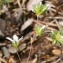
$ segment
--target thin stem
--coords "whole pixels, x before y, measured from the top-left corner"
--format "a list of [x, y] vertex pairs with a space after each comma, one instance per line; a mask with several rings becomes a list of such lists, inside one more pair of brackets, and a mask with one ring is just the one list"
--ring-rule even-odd
[[30, 49], [30, 50], [27, 62], [29, 61], [31, 54], [33, 45], [32, 47], [32, 43]]
[[22, 8], [20, 2], [20, 0], [17, 0], [18, 5], [21, 9]]
[[37, 20], [38, 22], [38, 18], [39, 18], [37, 15]]
[[19, 59], [20, 63], [21, 63], [21, 59], [17, 51], [17, 55]]

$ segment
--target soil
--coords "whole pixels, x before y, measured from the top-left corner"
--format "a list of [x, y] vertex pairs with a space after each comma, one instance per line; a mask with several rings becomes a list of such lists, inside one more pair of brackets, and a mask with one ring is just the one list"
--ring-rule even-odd
[[[21, 8], [18, 3], [16, 3], [18, 2], [13, 0], [11, 3], [7, 4], [6, 3], [6, 8], [9, 10], [3, 9], [3, 6], [0, 10], [2, 11], [2, 10], [5, 12], [1, 12], [0, 19], [0, 62], [3, 63], [63, 63], [63, 45], [59, 46], [55, 45], [52, 44], [51, 35], [50, 33], [52, 30], [55, 31], [59, 30], [61, 26], [60, 26], [59, 22], [63, 22], [63, 0], [43, 0], [43, 4], [46, 4], [46, 1], [51, 2], [53, 6], [54, 4], [55, 8], [51, 7], [51, 9], [47, 11], [47, 12], [43, 17], [39, 17], [37, 22], [37, 17], [34, 12], [30, 11], [28, 11], [26, 7], [29, 1], [28, 0], [24, 0], [24, 5], [22, 1], [23, 0], [20, 0], [20, 4], [23, 6]], [[6, 37], [8, 37], [12, 38], [15, 33], [20, 39], [23, 35], [23, 38], [19, 45], [17, 53], [16, 51], [13, 47], [11, 41], [7, 40]], [[35, 26], [36, 24], [41, 25], [41, 26], [46, 25], [46, 27], [43, 34], [42, 35], [37, 37], [35, 31]], [[31, 23], [27, 22], [29, 23], [26, 25], [24, 30], [21, 30], [24, 24], [24, 22], [25, 24], [27, 20], [28, 22], [28, 19], [33, 19], [33, 21], [29, 20], [31, 21]], [[32, 37], [32, 41], [31, 39]], [[18, 55], [17, 54], [18, 51]], [[19, 55], [19, 57], [17, 56]], [[20, 59], [18, 58], [20, 57]]]

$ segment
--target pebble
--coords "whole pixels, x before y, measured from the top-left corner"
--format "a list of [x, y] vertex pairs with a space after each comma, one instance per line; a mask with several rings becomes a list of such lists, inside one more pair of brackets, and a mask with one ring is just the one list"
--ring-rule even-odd
[[9, 49], [8, 49], [10, 53], [14, 54], [18, 51], [13, 47], [9, 47]]
[[53, 55], [58, 56], [60, 56], [62, 51], [58, 49], [53, 49], [55, 50], [52, 50]]
[[2, 52], [3, 50], [4, 57], [9, 58], [10, 57], [10, 53], [8, 49], [6, 47], [2, 47]]

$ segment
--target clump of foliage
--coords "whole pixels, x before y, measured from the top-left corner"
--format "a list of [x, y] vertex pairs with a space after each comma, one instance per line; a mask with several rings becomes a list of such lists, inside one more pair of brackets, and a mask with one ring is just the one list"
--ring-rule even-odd
[[33, 11], [37, 16], [41, 16], [40, 15], [45, 13], [47, 9], [47, 6], [42, 4], [41, 1], [39, 4], [35, 5], [34, 6]]
[[51, 34], [52, 39], [52, 43], [59, 46], [63, 44], [63, 35], [62, 31], [52, 31]]
[[[19, 40], [19, 37], [17, 35], [13, 35], [12, 39], [13, 38], [12, 40], [10, 37], [6, 37], [6, 39], [10, 41], [11, 43], [12, 41], [12, 45], [18, 52], [18, 48], [20, 43], [19, 43], [23, 38], [22, 36]], [[20, 61], [21, 62], [20, 56], [19, 55], [17, 51], [17, 54]]]
[[46, 26], [41, 26], [37, 25], [39, 26], [36, 28], [36, 34], [37, 36], [41, 36], [43, 34], [45, 27]]
[[[47, 6], [43, 4], [40, 2], [39, 4], [35, 5], [34, 4], [33, 11], [37, 16], [37, 20], [38, 22], [38, 18], [39, 16], [44, 14], [47, 10]], [[45, 27], [44, 25], [43, 27], [38, 25], [36, 28], [36, 34], [37, 36], [41, 36], [43, 34]]]
[[0, 7], [7, 3], [11, 3], [13, 1], [9, 0], [0, 0]]

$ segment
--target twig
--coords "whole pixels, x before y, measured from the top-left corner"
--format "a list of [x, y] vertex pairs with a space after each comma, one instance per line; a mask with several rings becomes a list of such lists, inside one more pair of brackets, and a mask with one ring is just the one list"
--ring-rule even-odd
[[48, 37], [45, 38], [49, 41], [52, 41], [52, 39]]
[[57, 63], [62, 59], [60, 58], [55, 61], [51, 63]]
[[32, 43], [30, 49], [30, 50], [27, 62], [29, 61], [31, 54], [33, 45], [32, 47]]
[[[56, 29], [55, 29], [47, 26], [50, 26], [46, 24], [46, 28], [50, 30], [55, 30], [56, 32]], [[38, 21], [34, 20], [35, 23], [41, 26], [43, 26], [43, 24], [42, 24]]]
[[60, 31], [60, 26], [56, 19], [54, 20], [57, 25], [57, 26]]
[[0, 46], [5, 46], [7, 44], [5, 43], [0, 43]]
[[41, 62], [42, 63], [46, 63], [54, 60], [58, 58], [59, 57], [54, 57], [50, 58]]
[[[51, 8], [50, 11], [56, 12], [56, 10]], [[63, 15], [63, 13], [59, 12], [58, 13], [58, 14]]]
[[57, 27], [57, 25], [51, 22], [52, 23], [41, 22], [44, 24], [49, 25], [47, 26], [52, 26]]
[[18, 5], [21, 9], [22, 8], [20, 2], [20, 0], [17, 0]]
[[56, 15], [63, 5], [60, 5], [54, 14], [54, 17]]
[[50, 19], [63, 19], [63, 17], [47, 17]]
[[19, 59], [20, 63], [21, 63], [21, 60], [19, 55], [17, 51], [17, 55]]
[[63, 58], [63, 54], [61, 55], [60, 56], [57, 60], [52, 62], [53, 63], [57, 63]]

